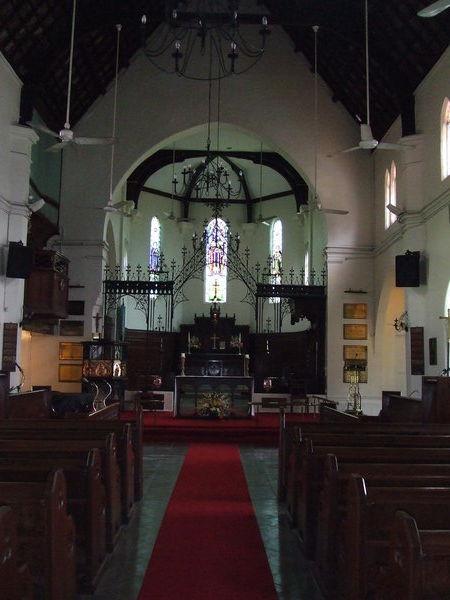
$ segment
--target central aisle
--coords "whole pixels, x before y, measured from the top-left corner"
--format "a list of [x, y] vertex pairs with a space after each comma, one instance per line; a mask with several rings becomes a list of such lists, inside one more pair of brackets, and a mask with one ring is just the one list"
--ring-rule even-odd
[[277, 596], [273, 580], [250, 498], [238, 448], [229, 444], [206, 444], [196, 443], [189, 446], [187, 455], [165, 515], [144, 580], [139, 600], [211, 600], [276, 600]]

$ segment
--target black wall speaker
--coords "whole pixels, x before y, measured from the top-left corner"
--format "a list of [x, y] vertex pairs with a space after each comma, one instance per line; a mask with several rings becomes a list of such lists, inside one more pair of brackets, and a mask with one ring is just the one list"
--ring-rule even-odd
[[416, 287], [420, 286], [420, 252], [408, 252], [403, 255], [397, 255], [395, 258], [395, 269], [396, 287]]
[[9, 242], [6, 276], [12, 278], [20, 278], [25, 279], [29, 277], [34, 263], [34, 252], [33, 248], [28, 247], [18, 242]]

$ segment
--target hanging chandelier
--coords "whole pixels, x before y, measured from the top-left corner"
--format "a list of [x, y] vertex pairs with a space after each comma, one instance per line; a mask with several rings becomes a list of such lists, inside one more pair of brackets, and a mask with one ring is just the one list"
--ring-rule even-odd
[[192, 164], [184, 165], [181, 171], [181, 180], [174, 174], [172, 178], [172, 184], [173, 196], [181, 196], [201, 202], [212, 209], [212, 216], [216, 218], [221, 217], [223, 210], [231, 200], [239, 198], [241, 194], [243, 185], [243, 172], [226, 157], [220, 150], [220, 79], [217, 83], [217, 116], [216, 151], [211, 150], [211, 113], [212, 77], [209, 81], [208, 106], [208, 124], [205, 156], [197, 166], [193, 167]]
[[[215, 79], [221, 79], [231, 75], [244, 73], [253, 67], [263, 56], [269, 32], [267, 17], [263, 15], [247, 14], [239, 14], [239, 1], [211, 0], [192, 1], [183, 3], [186, 7], [186, 11], [180, 11], [176, 8], [181, 2], [168, 2], [164, 22], [153, 31], [154, 21], [145, 14], [141, 17], [142, 46], [144, 53], [154, 66], [167, 73], [173, 73], [186, 78], [200, 80], [209, 80], [210, 65], [213, 64]], [[259, 29], [247, 27], [244, 36], [241, 25], [258, 25]]]

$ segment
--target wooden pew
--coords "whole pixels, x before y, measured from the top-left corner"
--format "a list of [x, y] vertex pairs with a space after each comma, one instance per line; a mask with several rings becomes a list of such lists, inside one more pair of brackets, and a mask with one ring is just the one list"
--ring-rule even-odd
[[[68, 440], [89, 441], [92, 447], [104, 445], [106, 437], [112, 428], [108, 427], [83, 427], [78, 424], [67, 427], [51, 421], [39, 422], [39, 428], [32, 427], [27, 423], [20, 425], [14, 420], [0, 427], [0, 440], [51, 440], [56, 442], [60, 440], [64, 442]], [[133, 448], [132, 432], [130, 423], [122, 423], [117, 428], [117, 458], [120, 471], [122, 516], [123, 522], [128, 522], [134, 505], [135, 471], [135, 458]]]
[[314, 435], [322, 435], [326, 433], [344, 434], [348, 436], [378, 434], [390, 434], [394, 436], [413, 435], [450, 435], [450, 428], [448, 424], [411, 424], [389, 423], [365, 423], [361, 422], [351, 423], [300, 423], [293, 420], [281, 419], [280, 426], [278, 484], [278, 497], [280, 502], [287, 502], [289, 493], [289, 488], [292, 483], [289, 479], [292, 475], [293, 465], [296, 459], [295, 455], [299, 441], [307, 437], [314, 439]]
[[12, 508], [8, 506], [0, 506], [0, 578], [2, 593], [2, 597], [8, 600], [33, 600], [33, 583], [27, 564], [21, 563], [18, 554], [17, 518]]
[[361, 476], [353, 474], [349, 477], [347, 507], [339, 534], [337, 595], [338, 600], [370, 600], [380, 589], [380, 585], [389, 566], [389, 542], [395, 515], [398, 510], [404, 510], [413, 516], [421, 529], [448, 530], [450, 519], [448, 508], [450, 501], [450, 487], [379, 487], [368, 485]]
[[[21, 458], [26, 464], [27, 460], [40, 461], [44, 466], [48, 460], [51, 465], [55, 460], [59, 460], [58, 464], [63, 469], [65, 464], [85, 464], [86, 455], [94, 446], [90, 440], [26, 440], [19, 439], [7, 440], [0, 440], [0, 464], [7, 464], [13, 455], [16, 462]], [[102, 472], [106, 495], [106, 525], [107, 545], [109, 549], [114, 547], [121, 532], [122, 521], [121, 510], [121, 485], [120, 470], [118, 465], [116, 439], [114, 433], [108, 433], [100, 450], [102, 459]]]
[[363, 476], [367, 484], [385, 487], [404, 486], [411, 487], [424, 486], [431, 487], [450, 486], [450, 464], [424, 464], [348, 463], [340, 463], [335, 455], [328, 454], [325, 460], [325, 469], [323, 486], [320, 497], [318, 522], [317, 543], [315, 556], [316, 570], [321, 587], [326, 597], [332, 597], [332, 591], [336, 588], [337, 566], [336, 548], [338, 548], [338, 535], [340, 523], [347, 509], [345, 503], [349, 478], [353, 472]]
[[364, 422], [357, 419], [352, 421], [340, 423], [303, 423], [296, 421], [295, 416], [293, 418], [282, 416], [280, 420], [279, 447], [278, 492], [279, 501], [284, 502], [286, 501], [289, 478], [288, 472], [294, 458], [291, 454], [296, 452], [298, 441], [307, 437], [312, 437], [316, 433], [338, 433], [352, 435], [356, 434], [367, 435], [373, 433], [390, 433], [397, 436], [417, 434], [428, 435], [435, 434], [450, 435], [450, 424], [394, 423]]
[[[48, 429], [55, 429], [65, 432], [69, 435], [71, 431], [77, 430], [84, 431], [88, 430], [98, 432], [114, 432], [119, 446], [119, 459], [122, 455], [126, 456], [130, 453], [121, 446], [123, 440], [127, 440], [129, 436], [124, 431], [124, 423], [130, 423], [131, 431], [132, 446], [134, 457], [134, 500], [138, 501], [142, 498], [143, 490], [143, 422], [142, 411], [139, 407], [134, 418], [124, 421], [115, 419], [109, 420], [85, 418], [76, 416], [64, 419], [45, 419], [39, 420], [38, 427], [34, 419], [11, 419], [0, 421], [0, 440], [2, 436], [2, 431], [14, 428], [30, 431], [37, 431], [42, 432]], [[125, 443], [125, 449], [129, 445]], [[41, 437], [45, 437], [44, 432]]]
[[33, 580], [35, 596], [47, 600], [75, 600], [76, 593], [75, 570], [75, 529], [72, 517], [67, 512], [66, 486], [63, 472], [59, 470], [51, 473], [45, 483], [27, 482], [0, 482], [0, 503], [12, 507], [17, 516], [18, 528], [18, 560], [28, 564]]
[[95, 589], [106, 565], [108, 558], [106, 550], [106, 520], [105, 516], [106, 508], [105, 489], [102, 482], [100, 450], [93, 448], [86, 455], [86, 459], [84, 465], [77, 460], [72, 461], [66, 460], [28, 457], [16, 459], [12, 455], [4, 462], [0, 457], [0, 481], [27, 481], [42, 482], [47, 480], [49, 472], [62, 466], [66, 480], [68, 509], [74, 519], [76, 531], [77, 569], [77, 586], [79, 590], [91, 594]]
[[404, 511], [397, 511], [395, 515], [389, 551], [389, 559], [387, 572], [381, 581], [380, 590], [377, 594], [377, 600], [390, 600], [394, 594], [396, 598], [407, 600], [426, 600], [430, 598], [450, 598], [450, 528], [437, 530], [419, 529], [416, 520], [409, 514]]
[[319, 503], [320, 494], [323, 483], [325, 458], [327, 454], [335, 454], [340, 462], [379, 463], [450, 463], [450, 447], [444, 448], [385, 447], [341, 446], [314, 446], [310, 439], [300, 443], [298, 451], [298, 460], [296, 464], [295, 480], [293, 485], [294, 495], [291, 503], [287, 505], [292, 520], [293, 526], [297, 527], [304, 545], [305, 553], [310, 558], [314, 557], [317, 534]]

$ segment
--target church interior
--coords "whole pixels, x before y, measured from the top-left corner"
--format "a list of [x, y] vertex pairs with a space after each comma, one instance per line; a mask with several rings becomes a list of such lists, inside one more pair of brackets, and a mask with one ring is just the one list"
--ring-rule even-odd
[[436, 549], [450, 560], [450, 524], [447, 514], [450, 419], [450, 270], [447, 262], [450, 225], [450, 0], [240, 0], [97, 0], [0, 0], [0, 355], [0, 557], [0, 580], [10, 580], [7, 599], [205, 599], [428, 600], [450, 597], [450, 574]]

